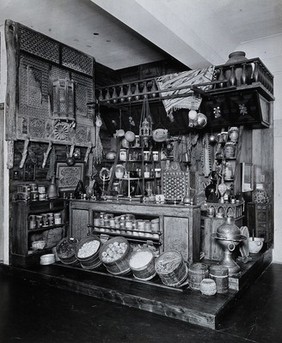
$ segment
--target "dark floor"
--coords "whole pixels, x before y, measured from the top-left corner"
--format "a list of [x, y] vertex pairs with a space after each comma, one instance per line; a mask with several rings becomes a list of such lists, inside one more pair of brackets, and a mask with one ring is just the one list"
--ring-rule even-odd
[[272, 263], [253, 285], [237, 300], [236, 305], [223, 320], [219, 330], [213, 330], [207, 329], [139, 310], [54, 288], [26, 280], [6, 275], [4, 271], [0, 271], [0, 343], [14, 342], [41, 343], [93, 342], [97, 343], [108, 342], [158, 342], [162, 343], [187, 342], [197, 343], [216, 342], [234, 343], [247, 342], [277, 343], [282, 341], [282, 265]]

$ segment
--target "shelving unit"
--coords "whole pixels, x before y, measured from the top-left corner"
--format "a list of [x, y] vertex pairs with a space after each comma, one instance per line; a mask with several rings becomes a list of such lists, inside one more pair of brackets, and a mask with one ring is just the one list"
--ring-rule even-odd
[[[200, 205], [175, 205], [143, 203], [128, 201], [113, 200], [109, 201], [75, 200], [70, 200], [69, 205], [69, 211], [70, 225], [69, 236], [79, 240], [91, 233], [102, 235], [114, 236], [121, 235], [134, 242], [146, 244], [148, 241], [157, 247], [161, 252], [169, 250], [177, 250], [181, 252], [184, 259], [189, 263], [199, 260], [200, 254]], [[101, 212], [114, 215], [112, 217], [131, 214], [135, 216], [135, 219], [152, 220], [159, 218], [159, 228], [158, 232], [150, 232], [159, 236], [148, 237], [139, 235], [150, 233], [146, 229], [138, 230], [113, 227], [102, 225], [95, 221], [99, 216]], [[107, 231], [100, 231], [101, 228]], [[121, 233], [122, 230], [127, 233]]]
[[[39, 263], [39, 259], [42, 254], [50, 253], [53, 247], [66, 235], [68, 226], [68, 219], [67, 201], [63, 199], [52, 199], [54, 200], [34, 201], [15, 201], [12, 203], [14, 215], [12, 219], [12, 231], [11, 254], [12, 263], [16, 265], [27, 265], [35, 263]], [[61, 222], [57, 224], [52, 221], [44, 225], [43, 222], [31, 225], [31, 216], [35, 216], [33, 220], [38, 216], [56, 214], [56, 213], [60, 214]], [[32, 249], [32, 241], [36, 241], [39, 240], [45, 240], [45, 247], [42, 249]]]
[[[120, 158], [121, 144], [121, 139], [119, 139], [117, 143], [117, 150], [115, 159], [111, 165], [112, 169], [111, 178], [108, 187], [108, 194], [110, 194], [113, 187], [113, 182], [119, 182], [120, 189], [121, 194], [131, 198], [136, 195], [143, 196], [149, 195], [148, 191], [152, 190], [155, 195], [159, 186], [159, 192], [161, 192], [161, 170], [160, 151], [157, 149], [158, 159], [153, 158], [153, 151], [145, 148], [141, 139], [140, 146], [133, 146], [129, 145], [125, 152], [126, 156], [124, 160]], [[119, 165], [123, 165], [125, 172], [125, 176], [118, 178], [115, 175], [115, 168]], [[134, 192], [130, 191], [131, 181], [136, 183]], [[157, 176], [156, 174], [156, 169], [159, 169]], [[151, 183], [151, 189], [149, 186]]]
[[89, 225], [87, 226], [91, 228], [92, 233], [97, 234], [106, 234], [110, 236], [122, 236], [128, 239], [129, 241], [140, 242], [144, 243], [148, 240], [152, 240], [154, 243], [157, 242], [157, 245], [161, 245], [160, 238], [160, 237], [162, 233], [159, 231], [156, 233], [151, 233], [147, 231], [139, 230], [134, 230], [124, 229], [122, 230], [109, 228], [108, 226], [95, 226]]
[[[158, 246], [162, 246], [162, 241], [161, 237], [163, 233], [163, 231], [160, 224], [160, 220], [159, 216], [153, 215], [144, 215], [126, 214], [115, 212], [111, 213], [99, 212], [94, 213], [93, 225], [89, 223], [88, 227], [90, 228], [92, 234], [100, 235], [117, 236], [123, 236], [131, 242], [136, 243], [141, 243], [143, 244], [150, 241], [150, 244]], [[105, 218], [109, 217], [109, 219]]]

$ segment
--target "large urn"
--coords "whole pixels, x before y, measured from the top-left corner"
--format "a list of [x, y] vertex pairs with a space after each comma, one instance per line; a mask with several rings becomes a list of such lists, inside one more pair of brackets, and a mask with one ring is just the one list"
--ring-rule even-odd
[[238, 226], [235, 225], [233, 217], [228, 216], [225, 223], [218, 227], [217, 231], [214, 237], [219, 245], [220, 245], [224, 252], [224, 256], [220, 264], [228, 268], [229, 275], [233, 275], [239, 272], [240, 268], [233, 258], [233, 253], [235, 250], [236, 246], [240, 244], [246, 237], [243, 235], [241, 235], [241, 232]]

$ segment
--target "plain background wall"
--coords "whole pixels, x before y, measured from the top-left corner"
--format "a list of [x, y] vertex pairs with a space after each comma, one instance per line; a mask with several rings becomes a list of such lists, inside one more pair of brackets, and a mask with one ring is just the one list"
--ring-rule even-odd
[[[9, 260], [9, 171], [7, 168], [7, 143], [4, 138], [5, 138], [5, 117], [3, 108], [0, 112], [0, 169], [1, 167], [0, 174], [0, 260], [7, 264], [8, 264]], [[0, 75], [0, 106], [4, 106], [4, 102], [6, 93], [7, 73], [6, 53], [5, 49], [4, 30], [4, 26], [0, 24], [0, 35], [1, 39], [0, 54], [0, 61], [1, 59], [0, 68], [1, 68]]]
[[282, 160], [281, 156], [282, 150], [282, 35], [276, 35], [263, 39], [259, 39], [241, 44], [236, 50], [242, 50], [246, 52], [246, 57], [249, 58], [259, 57], [274, 76], [274, 93], [275, 97], [274, 106], [274, 249], [273, 262], [282, 263], [282, 225], [281, 221], [282, 217]]

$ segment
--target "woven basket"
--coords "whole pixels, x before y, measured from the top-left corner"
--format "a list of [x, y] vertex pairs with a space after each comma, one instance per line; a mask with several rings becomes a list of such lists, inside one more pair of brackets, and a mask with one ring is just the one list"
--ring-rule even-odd
[[201, 282], [203, 279], [208, 277], [208, 267], [206, 264], [200, 263], [194, 263], [189, 266], [189, 285], [191, 289], [196, 290], [200, 290], [200, 286]]
[[[97, 268], [102, 265], [102, 263], [99, 258], [99, 251], [102, 245], [102, 244], [100, 240], [97, 236], [88, 236], [90, 237], [83, 238], [80, 240], [76, 247], [76, 257], [78, 261], [79, 261], [82, 268], [91, 270]], [[79, 250], [84, 246], [82, 245], [93, 241], [97, 241], [99, 242], [99, 246], [97, 250], [94, 253], [87, 257], [79, 257], [78, 254]]]
[[[163, 284], [173, 287], [180, 287], [186, 280], [188, 276], [188, 269], [181, 254], [177, 251], [168, 251], [161, 254], [157, 259], [155, 263], [155, 267], [156, 271], [160, 278]], [[165, 267], [170, 265], [171, 267], [167, 268]]]
[[[129, 260], [132, 249], [129, 243], [124, 237], [120, 236], [121, 237], [116, 237], [112, 238], [105, 243], [101, 248], [99, 252], [99, 257], [102, 262], [106, 268], [111, 274], [116, 275], [123, 275], [128, 274], [131, 270], [129, 264]], [[112, 262], [107, 262], [103, 261], [102, 254], [108, 249], [109, 245], [114, 243], [115, 242], [121, 243], [123, 242], [127, 244], [127, 248], [124, 254], [118, 259]]]
[[73, 238], [64, 238], [57, 244], [56, 249], [56, 254], [58, 258], [63, 264], [72, 265], [77, 263], [78, 262], [75, 254], [76, 244], [77, 246], [77, 240]]

